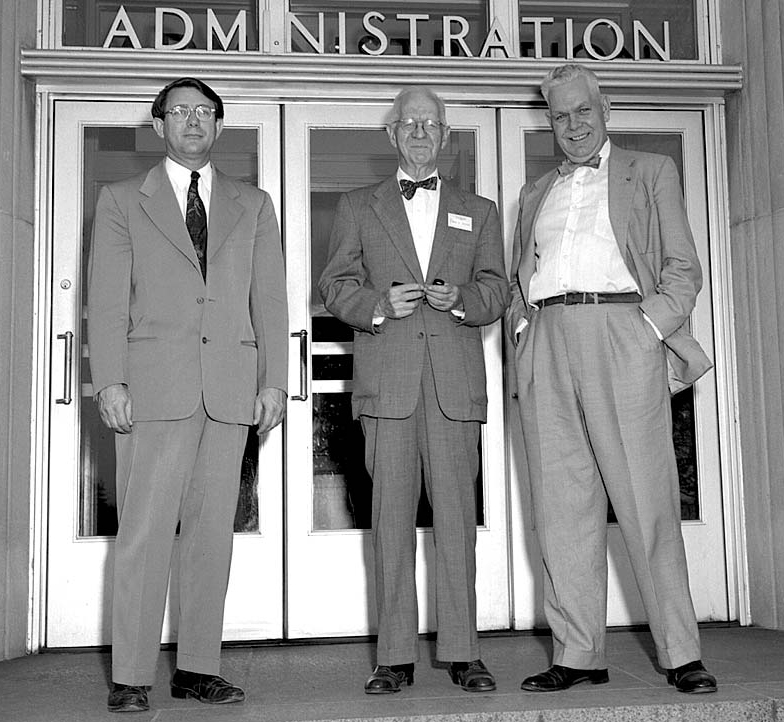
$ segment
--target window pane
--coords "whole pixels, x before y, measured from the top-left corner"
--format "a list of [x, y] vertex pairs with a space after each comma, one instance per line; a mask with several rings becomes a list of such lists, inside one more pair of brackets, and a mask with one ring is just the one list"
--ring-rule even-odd
[[[681, 498], [681, 520], [695, 520], [700, 518], [696, 449], [696, 433], [694, 391], [691, 387], [673, 396], [671, 401], [673, 421], [673, 437], [680, 480]], [[674, 160], [683, 185], [683, 157], [681, 136], [676, 133], [609, 133], [613, 143], [626, 149], [653, 152], [668, 155]], [[555, 141], [551, 131], [526, 132], [525, 141], [526, 165], [526, 178], [530, 181], [539, 177], [562, 162], [565, 157]], [[611, 507], [607, 519], [612, 522], [616, 521]]]
[[[397, 172], [397, 158], [383, 129], [319, 129], [310, 131], [311, 231], [311, 299], [313, 418], [313, 530], [370, 529], [372, 482], [364, 466], [364, 440], [360, 423], [352, 419], [350, 397], [353, 357], [353, 333], [350, 328], [330, 315], [323, 306], [317, 283], [326, 264], [330, 232], [338, 200], [342, 192], [383, 180]], [[439, 170], [441, 177], [474, 193], [476, 184], [476, 139], [473, 131], [452, 130], [448, 144], [439, 155]], [[423, 487], [416, 523], [422, 527], [432, 526], [432, 511]], [[477, 524], [484, 524], [483, 485], [481, 465], [477, 480]]]
[[[164, 3], [159, 0], [133, 0], [129, 2], [114, 0], [63, 0], [63, 46], [102, 47], [111, 30], [114, 38], [109, 47], [134, 48], [134, 36], [142, 48], [154, 48], [156, 41], [156, 8], [177, 9], [161, 13], [160, 40], [165, 45], [204, 50], [208, 48], [208, 7], [213, 13], [220, 31], [212, 33], [212, 49], [224, 49], [218, 33], [231, 38], [225, 50], [240, 50], [240, 36], [244, 39], [246, 50], [258, 50], [257, 0], [223, 0], [207, 3], [190, 0], [179, 0], [173, 3]], [[245, 31], [230, 33], [240, 14], [244, 13]], [[127, 21], [122, 17], [118, 22], [118, 12], [121, 6], [126, 10]]]
[[[82, 266], [84, 296], [82, 300], [82, 338], [86, 338], [87, 288], [87, 270], [95, 205], [100, 189], [105, 184], [142, 173], [158, 163], [162, 155], [161, 141], [150, 126], [140, 127], [91, 127], [84, 130], [84, 152]], [[117, 529], [114, 434], [101, 423], [94, 401], [89, 366], [89, 353], [86, 346], [81, 352], [81, 438], [80, 515], [79, 536], [113, 536]], [[258, 148], [257, 129], [225, 128], [213, 149], [212, 160], [224, 173], [257, 184]], [[235, 524], [235, 532], [258, 531], [257, 473], [259, 440], [254, 428], [250, 428], [241, 471], [241, 485]]]
[[[449, 32], [454, 39], [464, 34], [463, 40], [473, 55], [479, 55], [488, 27], [488, 13], [486, 0], [456, 0], [447, 5], [419, 0], [403, 0], [391, 4], [372, 0], [359, 4], [339, 1], [334, 3], [321, 0], [290, 0], [289, 9], [314, 40], [323, 43], [323, 53], [338, 53], [343, 44], [345, 54], [366, 54], [444, 56], [443, 31], [443, 16], [448, 15], [463, 18], [466, 23], [456, 20], [449, 25]], [[291, 29], [291, 52], [315, 52], [314, 43], [294, 23]], [[450, 42], [451, 56], [467, 55], [458, 40]], [[345, 13], [345, 34], [341, 36], [338, 13]], [[322, 13], [324, 28], [323, 38], [319, 30], [319, 13]], [[365, 19], [369, 11], [383, 15]], [[416, 42], [416, 50], [412, 51], [412, 37]], [[412, 15], [423, 16], [416, 20], [408, 19]]]
[[[566, 2], [553, 2], [549, 0], [519, 0], [520, 24], [520, 57], [535, 57], [539, 46], [543, 58], [567, 58], [567, 46], [571, 46], [571, 57], [578, 59], [661, 59], [661, 53], [642, 32], [638, 34], [639, 50], [635, 56], [635, 35], [634, 22], [638, 21], [661, 48], [668, 51], [672, 60], [694, 59], [698, 58], [696, 23], [695, 0], [631, 0], [604, 2], [593, 0], [570, 0]], [[524, 18], [552, 18], [552, 22], [523, 21]], [[669, 47], [665, 40], [664, 21], [669, 22]], [[584, 32], [595, 20], [611, 21], [598, 23], [588, 30], [587, 39]], [[570, 32], [566, 18], [573, 22]]]

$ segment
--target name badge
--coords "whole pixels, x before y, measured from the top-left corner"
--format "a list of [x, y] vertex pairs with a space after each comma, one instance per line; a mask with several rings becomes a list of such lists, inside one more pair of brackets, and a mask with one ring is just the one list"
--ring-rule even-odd
[[454, 228], [461, 230], [468, 231], [472, 231], [472, 217], [460, 215], [458, 214], [448, 213], [448, 226]]

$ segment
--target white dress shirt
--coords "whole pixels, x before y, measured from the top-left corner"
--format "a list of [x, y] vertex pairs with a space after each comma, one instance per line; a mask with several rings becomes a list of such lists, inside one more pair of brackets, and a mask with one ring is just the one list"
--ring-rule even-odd
[[[621, 254], [609, 217], [609, 160], [611, 145], [608, 138], [599, 152], [600, 167], [580, 166], [568, 175], [558, 175], [541, 207], [534, 229], [537, 261], [529, 286], [528, 302], [534, 305], [546, 298], [564, 294], [571, 291], [620, 293], [640, 291]], [[664, 337], [648, 316], [643, 313], [644, 319], [649, 323], [660, 340]], [[527, 326], [527, 320], [523, 319], [516, 330], [518, 334]]]
[[[411, 199], [402, 198], [408, 219], [423, 277], [426, 278], [437, 220], [439, 207], [441, 181], [436, 171], [428, 177], [436, 176], [438, 178], [436, 189], [431, 191], [423, 188], [418, 188]], [[416, 180], [398, 167], [397, 176], [398, 182], [403, 179], [412, 181]]]
[[608, 161], [611, 147], [608, 139], [600, 151], [601, 165], [596, 169], [586, 166], [579, 167], [566, 177], [559, 175], [543, 203], [534, 228], [537, 259], [536, 269], [529, 285], [529, 302], [535, 303], [549, 297], [572, 291], [585, 292], [639, 292], [639, 288], [624, 262], [610, 222], [608, 195]]
[[[191, 181], [191, 170], [185, 167], [168, 157], [165, 161], [165, 168], [183, 217], [185, 219], [188, 191]], [[206, 212], [209, 219], [211, 190], [213, 175], [212, 166], [209, 162], [198, 170], [200, 177], [198, 183], [198, 191]]]

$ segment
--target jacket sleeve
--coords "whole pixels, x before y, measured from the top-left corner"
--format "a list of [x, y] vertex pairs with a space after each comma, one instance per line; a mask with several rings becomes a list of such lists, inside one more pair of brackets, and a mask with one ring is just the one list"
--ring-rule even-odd
[[702, 274], [691, 230], [689, 225], [677, 170], [671, 158], [665, 156], [647, 189], [651, 205], [648, 235], [655, 235], [650, 230], [656, 223], [661, 247], [652, 249], [654, 256], [659, 255], [658, 275], [655, 280], [655, 293], [646, 295], [641, 305], [642, 311], [648, 316], [665, 339], [683, 325], [694, 307], [697, 295], [702, 285]]
[[472, 281], [460, 287], [465, 313], [462, 323], [471, 326], [480, 326], [490, 324], [502, 316], [509, 302], [509, 287], [505, 270], [499, 218], [495, 203], [491, 202], [487, 205], [487, 212], [482, 220], [481, 229], [477, 243]]
[[272, 201], [267, 193], [262, 191], [263, 197], [257, 220], [250, 301], [251, 317], [258, 349], [258, 389], [271, 387], [288, 390], [288, 308], [285, 275], [280, 233]]
[[327, 310], [336, 317], [356, 330], [373, 333], [373, 314], [381, 295], [378, 291], [367, 287], [367, 272], [364, 266], [360, 226], [351, 196], [344, 194], [339, 200], [331, 232], [327, 264], [319, 280], [318, 286]]
[[128, 383], [128, 335], [132, 263], [132, 249], [127, 215], [123, 211], [109, 187], [102, 187], [97, 204], [93, 228], [88, 268], [88, 310], [87, 317], [89, 358], [94, 395], [111, 384]]

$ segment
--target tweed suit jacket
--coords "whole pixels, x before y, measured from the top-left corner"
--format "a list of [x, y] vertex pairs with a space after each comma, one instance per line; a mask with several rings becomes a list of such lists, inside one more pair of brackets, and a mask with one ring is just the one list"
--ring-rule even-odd
[[209, 213], [206, 284], [163, 162], [145, 174], [103, 187], [97, 203], [89, 267], [89, 296], [88, 331], [91, 374], [95, 393], [114, 383], [127, 384], [133, 401], [133, 420], [170, 420], [188, 418], [203, 399], [208, 415], [220, 422], [252, 424], [256, 394], [263, 387], [287, 388], [288, 326], [286, 292], [280, 236], [272, 202], [264, 191], [214, 170]]
[[[712, 363], [689, 331], [687, 322], [702, 284], [702, 274], [686, 212], [677, 170], [671, 158], [663, 155], [626, 150], [612, 145], [609, 161], [608, 197], [610, 221], [622, 256], [643, 297], [641, 308], [662, 334], [667, 353], [671, 391], [675, 392], [691, 384], [711, 368]], [[513, 338], [523, 319], [529, 319], [533, 310], [527, 298], [531, 278], [536, 268], [535, 241], [535, 226], [541, 207], [558, 175], [555, 169], [539, 179], [524, 186], [520, 192], [519, 211], [514, 240], [511, 282], [512, 301], [506, 315], [507, 333]]]
[[[318, 285], [328, 310], [354, 329], [354, 366], [352, 404], [353, 415], [403, 419], [413, 413], [419, 395], [423, 364], [431, 362], [441, 411], [450, 419], [461, 421], [485, 421], [487, 402], [485, 369], [481, 328], [501, 317], [508, 303], [509, 293], [505, 276], [499, 218], [494, 202], [441, 182], [439, 209], [427, 276], [423, 277], [397, 180], [394, 176], [378, 184], [352, 191], [340, 198], [331, 234], [329, 260]], [[373, 326], [373, 315], [377, 302], [393, 283], [432, 283], [437, 277], [460, 287], [466, 315], [461, 321], [453, 313], [436, 311], [424, 302], [411, 316], [403, 319], [386, 319], [378, 328]]]

